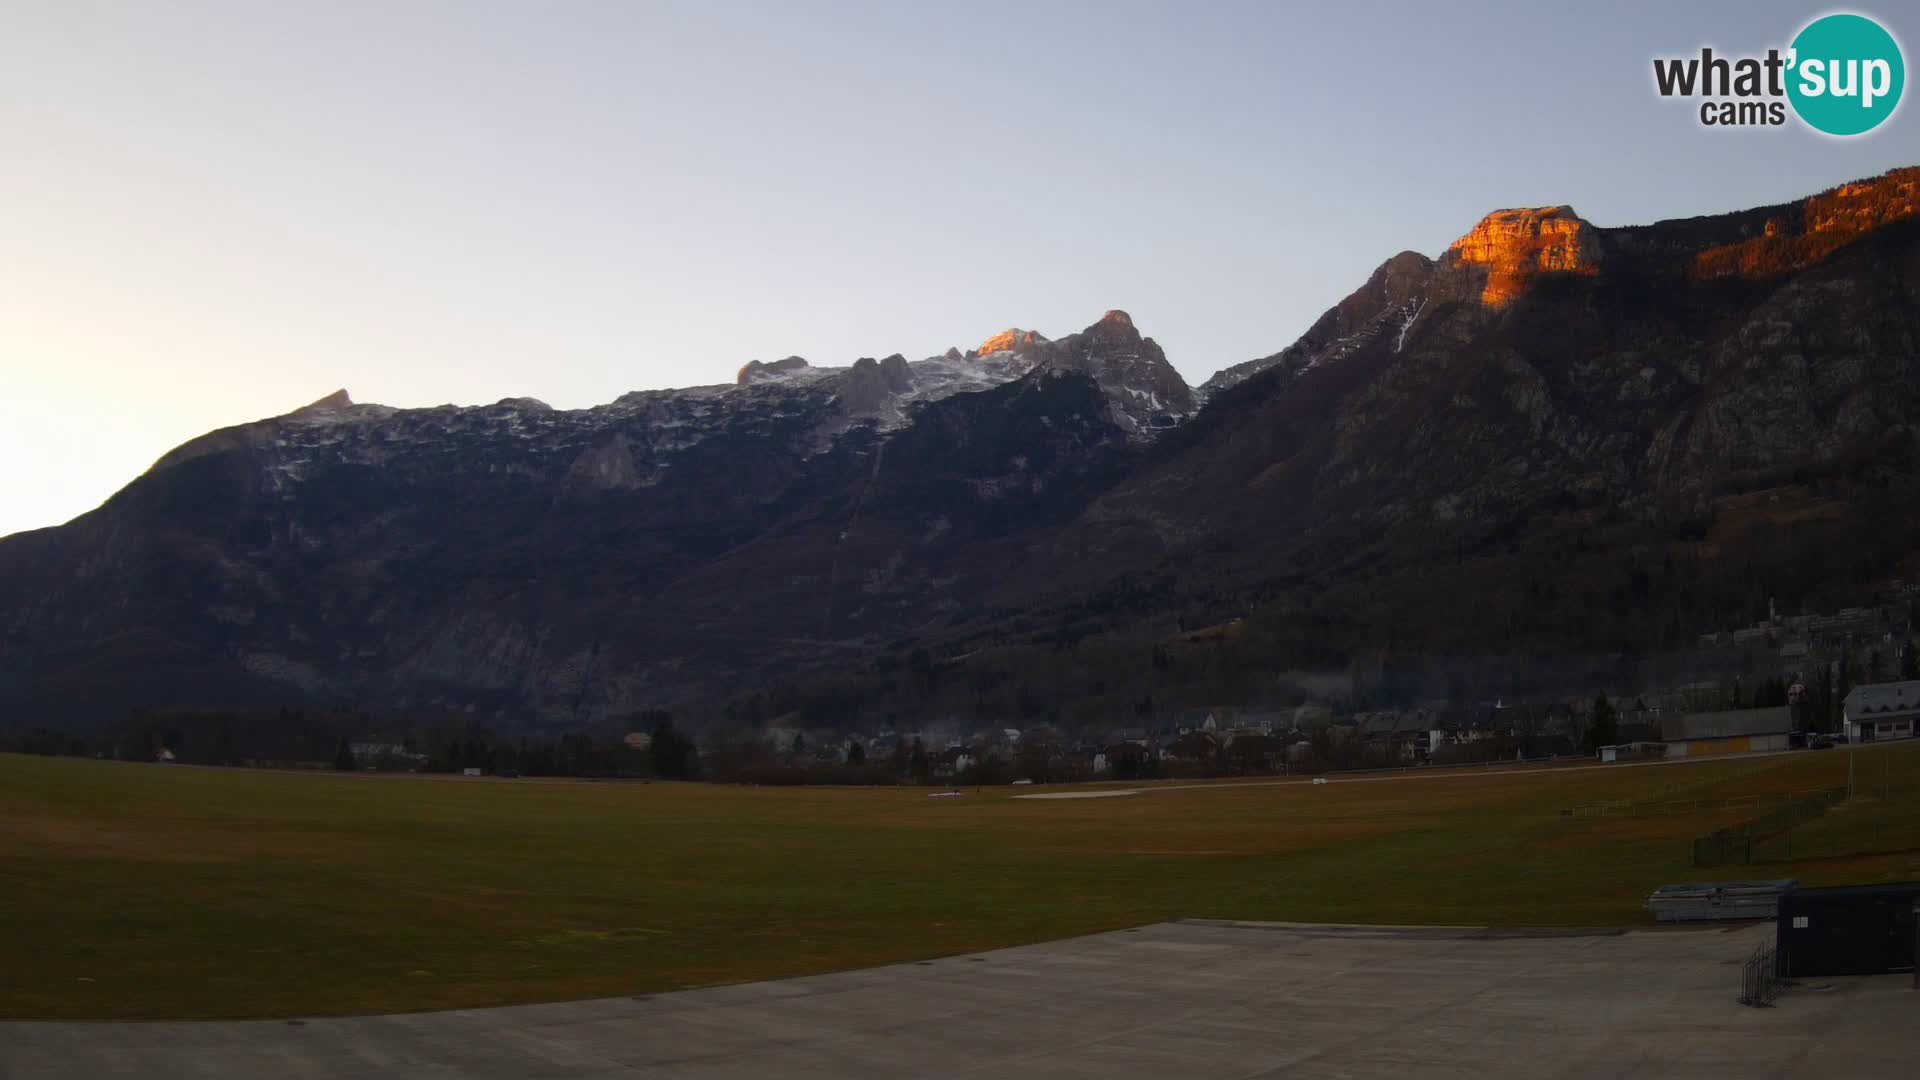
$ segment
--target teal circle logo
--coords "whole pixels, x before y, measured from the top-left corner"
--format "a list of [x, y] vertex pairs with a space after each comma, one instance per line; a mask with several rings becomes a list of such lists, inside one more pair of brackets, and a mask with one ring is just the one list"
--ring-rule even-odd
[[1791, 43], [1788, 96], [1799, 118], [1818, 131], [1835, 136], [1853, 136], [1871, 131], [1894, 113], [1904, 88], [1904, 63], [1900, 48], [1890, 33], [1874, 20], [1854, 13], [1825, 15], [1804, 27]]

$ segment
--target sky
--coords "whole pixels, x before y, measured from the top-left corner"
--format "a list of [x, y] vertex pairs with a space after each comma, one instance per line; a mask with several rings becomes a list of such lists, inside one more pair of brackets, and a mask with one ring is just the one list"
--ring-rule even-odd
[[[172, 447], [210, 429], [281, 413], [344, 387], [358, 400], [410, 407], [534, 396], [560, 408], [589, 407], [635, 389], [728, 382], [743, 362], [799, 354], [820, 365], [900, 352], [916, 360], [1017, 325], [1058, 337], [1123, 307], [1189, 380], [1284, 347], [1398, 250], [1438, 254], [1492, 208], [1565, 204], [1604, 227], [1777, 203], [1920, 159], [1920, 119], [1910, 104], [1873, 135], [1843, 142], [1798, 127], [1703, 130], [1690, 106], [1654, 95], [1651, 58], [1782, 45], [1823, 7], [1779, 2], [1602, 4], [974, 2], [366, 2], [0, 1], [0, 534], [57, 524], [94, 507]], [[1862, 6], [1908, 42], [1920, 41], [1920, 11]]]

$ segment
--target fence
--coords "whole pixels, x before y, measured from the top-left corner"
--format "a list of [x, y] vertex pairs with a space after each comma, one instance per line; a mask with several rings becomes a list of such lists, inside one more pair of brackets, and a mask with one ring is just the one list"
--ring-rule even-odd
[[[1920, 829], [1908, 820], [1890, 820], [1868, 813], [1848, 822], [1846, 828], [1829, 828], [1812, 831], [1795, 828], [1763, 842], [1756, 841], [1751, 852], [1751, 864], [1790, 863], [1797, 860], [1842, 858], [1854, 856], [1912, 854], [1920, 850]], [[1914, 861], [1912, 867], [1920, 870], [1920, 861]]]
[[1740, 1003], [1752, 1007], [1769, 1007], [1773, 1005], [1782, 987], [1782, 981], [1779, 977], [1777, 951], [1773, 945], [1759, 946], [1743, 964]]
[[1716, 866], [1731, 863], [1748, 864], [1752, 862], [1753, 845], [1784, 833], [1799, 825], [1823, 816], [1830, 807], [1844, 800], [1847, 795], [1846, 787], [1834, 787], [1794, 799], [1761, 816], [1720, 829], [1694, 840], [1692, 847], [1693, 865], [1700, 867]]
[[1562, 818], [1632, 818], [1686, 816], [1709, 812], [1741, 809], [1752, 810], [1775, 804], [1782, 804], [1825, 793], [1829, 789], [1804, 789], [1786, 792], [1719, 797], [1649, 801], [1620, 800], [1577, 805], [1560, 811]]

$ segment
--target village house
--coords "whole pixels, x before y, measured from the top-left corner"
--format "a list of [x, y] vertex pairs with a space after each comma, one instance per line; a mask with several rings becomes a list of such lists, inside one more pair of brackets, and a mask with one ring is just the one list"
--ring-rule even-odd
[[1355, 716], [1360, 735], [1370, 745], [1384, 748], [1391, 759], [1410, 764], [1425, 760], [1429, 753], [1434, 721], [1424, 710], [1364, 712]]
[[379, 741], [354, 741], [349, 743], [349, 751], [356, 763], [364, 767], [372, 767], [382, 765], [418, 765], [427, 762], [427, 755], [408, 750], [403, 744]]
[[955, 777], [973, 765], [973, 758], [968, 748], [959, 746], [950, 746], [936, 753], [932, 759], [933, 776], [947, 778]]
[[1162, 755], [1163, 759], [1174, 759], [1198, 763], [1212, 762], [1218, 756], [1220, 744], [1212, 730], [1197, 730], [1181, 734], [1169, 743]]
[[1902, 681], [1859, 686], [1852, 689], [1843, 701], [1843, 731], [1850, 742], [1875, 741], [1914, 737], [1916, 733], [1916, 719], [1920, 719], [1920, 681]]

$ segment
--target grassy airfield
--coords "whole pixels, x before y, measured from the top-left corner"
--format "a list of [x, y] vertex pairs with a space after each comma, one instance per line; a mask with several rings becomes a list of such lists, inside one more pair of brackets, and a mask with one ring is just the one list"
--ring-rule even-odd
[[[1788, 855], [1775, 843], [1756, 850], [1771, 862], [1698, 871], [1689, 865], [1690, 838], [1758, 811], [1718, 802], [1846, 783], [1848, 750], [1669, 765], [1391, 776], [1310, 784], [1143, 785], [1130, 797], [1056, 801], [1013, 798], [1047, 789], [1008, 787], [931, 800], [926, 789], [803, 789], [259, 772], [0, 755], [0, 1018], [146, 1018], [281, 1016], [420, 1010], [641, 993], [934, 957], [1184, 917], [1515, 926], [1644, 924], [1647, 892], [1674, 881], [1792, 877], [1814, 884], [1920, 878], [1920, 742], [1858, 750], [1858, 798], [1803, 829]], [[1602, 803], [1613, 812], [1561, 814]]]

